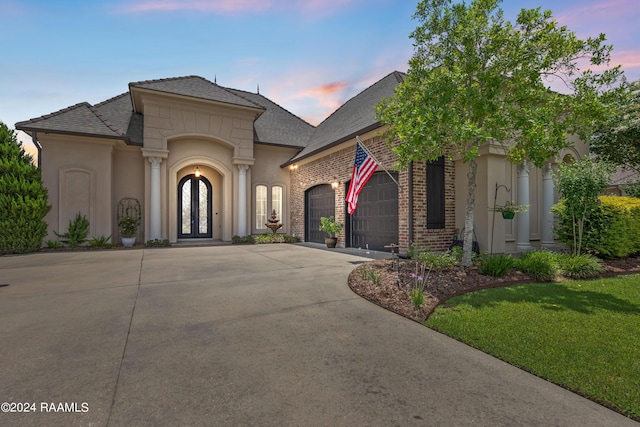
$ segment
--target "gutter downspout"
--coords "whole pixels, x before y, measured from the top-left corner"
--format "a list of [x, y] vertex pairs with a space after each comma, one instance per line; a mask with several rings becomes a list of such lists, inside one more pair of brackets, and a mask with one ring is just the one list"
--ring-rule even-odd
[[32, 141], [35, 146], [37, 149], [37, 165], [38, 169], [41, 169], [41, 157], [42, 147], [37, 138], [37, 132], [34, 131], [32, 135]]

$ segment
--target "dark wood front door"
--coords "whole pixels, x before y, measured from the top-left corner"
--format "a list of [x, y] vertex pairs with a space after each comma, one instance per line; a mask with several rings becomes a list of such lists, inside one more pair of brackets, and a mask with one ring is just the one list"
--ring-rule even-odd
[[212, 187], [209, 181], [202, 176], [198, 177], [192, 174], [181, 179], [178, 186], [178, 238], [212, 238]]

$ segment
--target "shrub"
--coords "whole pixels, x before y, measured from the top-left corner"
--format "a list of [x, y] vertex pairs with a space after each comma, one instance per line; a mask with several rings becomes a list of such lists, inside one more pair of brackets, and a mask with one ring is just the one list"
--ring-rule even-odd
[[573, 279], [583, 279], [595, 277], [601, 274], [604, 270], [602, 263], [600, 260], [591, 255], [585, 254], [575, 256], [567, 254], [557, 254], [556, 259], [562, 276]]
[[151, 247], [155, 247], [159, 246], [166, 247], [172, 246], [171, 245], [168, 239], [151, 239], [146, 242], [146, 246]]
[[111, 239], [111, 235], [107, 236], [102, 235], [98, 237], [94, 237], [88, 241], [89, 245], [93, 247], [107, 246], [110, 239]]
[[54, 232], [58, 237], [66, 239], [70, 247], [75, 247], [85, 242], [89, 232], [89, 222], [84, 215], [78, 212], [74, 220], [69, 220], [68, 227], [68, 231], [63, 234], [59, 234], [56, 232]]
[[[601, 196], [597, 207], [585, 222], [582, 245], [584, 252], [590, 252], [605, 257], [623, 257], [640, 252], [640, 199], [628, 197], [610, 196]], [[571, 244], [571, 219], [562, 201], [553, 208], [557, 221], [556, 232], [558, 241]]]
[[247, 236], [246, 240], [247, 239], [251, 239], [250, 241], [242, 242], [233, 242], [236, 243], [254, 243], [258, 244], [279, 243], [296, 243], [300, 241], [300, 237], [285, 234], [266, 233], [256, 236], [254, 240], [253, 236]]
[[514, 264], [515, 267], [538, 281], [549, 281], [554, 280], [559, 273], [559, 268], [557, 263], [555, 254], [544, 250], [539, 250], [523, 254], [521, 258], [517, 259]]
[[514, 265], [514, 259], [509, 255], [494, 255], [490, 256], [481, 257], [479, 267], [479, 273], [484, 275], [488, 275], [494, 277], [501, 277], [508, 273], [512, 269]]
[[41, 247], [43, 238], [47, 233], [47, 224], [43, 219], [51, 208], [47, 203], [48, 193], [42, 182], [40, 170], [32, 163], [32, 159], [24, 150], [18, 141], [15, 132], [7, 127], [4, 123], [0, 122], [0, 253], [24, 253], [36, 251]]
[[238, 236], [237, 235], [232, 237], [232, 243], [235, 244], [252, 244], [256, 243], [255, 239], [252, 235], [242, 236], [244, 237]]
[[442, 254], [439, 254], [428, 252], [423, 253], [418, 256], [419, 260], [424, 263], [429, 270], [434, 269], [439, 269], [453, 266], [459, 263], [460, 259], [457, 258], [457, 254], [450, 251], [448, 251]]
[[49, 240], [46, 243], [47, 247], [51, 249], [58, 249], [62, 247], [62, 245], [59, 241], [55, 241]]

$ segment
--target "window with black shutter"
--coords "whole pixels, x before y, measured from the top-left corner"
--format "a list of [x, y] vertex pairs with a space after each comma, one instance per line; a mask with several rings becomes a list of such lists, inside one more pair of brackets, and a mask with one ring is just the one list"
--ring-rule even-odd
[[444, 157], [440, 156], [437, 160], [428, 162], [426, 169], [426, 181], [427, 229], [440, 229], [445, 228], [445, 166]]

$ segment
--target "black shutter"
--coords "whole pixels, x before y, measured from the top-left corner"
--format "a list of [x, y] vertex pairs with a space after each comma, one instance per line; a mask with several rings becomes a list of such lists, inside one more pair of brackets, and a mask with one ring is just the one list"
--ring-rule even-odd
[[437, 160], [428, 162], [426, 169], [426, 181], [427, 229], [440, 229], [445, 228], [445, 166], [444, 157], [440, 156]]

